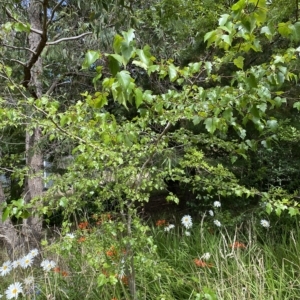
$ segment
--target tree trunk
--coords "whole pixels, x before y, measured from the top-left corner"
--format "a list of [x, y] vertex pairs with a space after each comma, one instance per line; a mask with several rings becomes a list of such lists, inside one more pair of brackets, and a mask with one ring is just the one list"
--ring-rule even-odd
[[[46, 39], [46, 34], [42, 22], [43, 6], [47, 5], [44, 1], [43, 5], [40, 1], [32, 0], [29, 5], [28, 12], [29, 20], [31, 27], [41, 31], [44, 34], [39, 34], [35, 32], [31, 31], [28, 38], [29, 48], [37, 54], [31, 54], [24, 71], [24, 84], [30, 92], [35, 98], [40, 98], [43, 93], [41, 76], [43, 71], [42, 64], [42, 59], [39, 52], [45, 47]], [[26, 132], [26, 163], [29, 168], [29, 172], [25, 182], [25, 202], [27, 203], [34, 198], [42, 196], [43, 190], [42, 174], [43, 160], [43, 156], [39, 148], [39, 144], [41, 137], [41, 131], [39, 127], [37, 127], [32, 130], [29, 125]], [[31, 216], [29, 218], [23, 220], [22, 232], [28, 244], [36, 244], [41, 240], [42, 225], [42, 221], [41, 217]], [[31, 115], [31, 109], [28, 107], [28, 115]], [[29, 72], [31, 74], [25, 74]]]

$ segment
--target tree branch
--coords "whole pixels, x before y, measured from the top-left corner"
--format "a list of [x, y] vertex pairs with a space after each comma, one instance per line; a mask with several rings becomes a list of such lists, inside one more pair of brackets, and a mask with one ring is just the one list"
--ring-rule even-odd
[[34, 54], [36, 53], [31, 49], [24, 47], [19, 47], [13, 46], [3, 43], [2, 44], [3, 46], [9, 48], [19, 50], [25, 50], [29, 51]]
[[54, 17], [54, 15], [57, 9], [65, 0], [61, 0], [52, 10], [52, 12], [50, 17], [46, 25], [47, 25], [48, 28], [49, 25], [52, 21]]
[[[21, 24], [25, 27], [27, 27], [25, 26], [27, 25], [22, 22], [18, 20], [14, 17], [13, 16], [9, 10], [5, 7], [6, 15], [7, 13], [8, 17]], [[42, 35], [43, 33], [43, 31], [36, 29], [30, 27], [30, 31], [31, 31], [38, 34]]]
[[54, 45], [64, 41], [67, 41], [79, 39], [87, 35], [89, 35], [93, 33], [91, 32], [86, 32], [88, 33], [84, 33], [78, 36], [69, 37], [65, 38], [62, 38], [58, 40], [50, 42], [47, 42], [46, 45]]
[[24, 67], [26, 67], [26, 64], [18, 60], [14, 59], [10, 59], [10, 61], [13, 61], [18, 63]]

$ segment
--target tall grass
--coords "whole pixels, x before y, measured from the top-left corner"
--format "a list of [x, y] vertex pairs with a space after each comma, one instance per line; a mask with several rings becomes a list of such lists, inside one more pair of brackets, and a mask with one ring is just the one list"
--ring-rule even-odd
[[[185, 235], [181, 223], [167, 233], [162, 226], [157, 226], [149, 224], [150, 230], [147, 235], [153, 239], [153, 250], [144, 246], [136, 256], [136, 273], [138, 299], [152, 300], [217, 299], [233, 300], [242, 299], [272, 299], [277, 300], [300, 299], [300, 232], [299, 228], [281, 230], [280, 236], [275, 228], [268, 229], [255, 226], [250, 223], [246, 228], [229, 231], [221, 227], [212, 229], [200, 219], [199, 224], [194, 223], [190, 236]], [[75, 233], [76, 237], [72, 241], [66, 237], [61, 237], [53, 245], [45, 246], [41, 253], [45, 259], [49, 257], [57, 262], [57, 267], [49, 272], [43, 272], [38, 263], [25, 270], [18, 268], [14, 269], [7, 275], [0, 277], [0, 295], [4, 293], [9, 284], [16, 281], [23, 282], [24, 276], [34, 275], [34, 290], [26, 289], [27, 294], [19, 295], [19, 299], [101, 299], [105, 300], [120, 299], [131, 299], [125, 275], [120, 276], [121, 270], [122, 252], [117, 243], [118, 241], [103, 229], [99, 228], [85, 234], [85, 239], [79, 240], [84, 235], [82, 231]]]

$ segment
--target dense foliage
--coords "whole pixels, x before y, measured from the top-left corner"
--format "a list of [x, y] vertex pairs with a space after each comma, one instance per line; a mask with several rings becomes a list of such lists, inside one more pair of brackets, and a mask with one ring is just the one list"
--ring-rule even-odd
[[[299, 215], [299, 155], [298, 92], [300, 24], [298, 20], [298, 2], [286, 4], [282, 10], [282, 0], [269, 2], [262, 0], [218, 1], [188, 1], [172, 0], [147, 3], [61, 1], [25, 1], [20, 4], [13, 1], [3, 5], [0, 39], [1, 62], [0, 127], [2, 131], [0, 161], [0, 199], [3, 228], [10, 228], [10, 235], [16, 234], [13, 230], [15, 223], [30, 229], [38, 241], [43, 221], [51, 222], [68, 232], [77, 219], [113, 210], [116, 215], [113, 228], [109, 228], [121, 242], [121, 248], [126, 249], [125, 261], [131, 296], [136, 297], [135, 267], [145, 249], [154, 245], [141, 216], [144, 206], [150, 205], [155, 197], [178, 204], [194, 215], [205, 214], [215, 200], [221, 201], [227, 209], [222, 221], [233, 226], [247, 218], [249, 209], [285, 217], [293, 217]], [[52, 216], [59, 216], [59, 221]]]

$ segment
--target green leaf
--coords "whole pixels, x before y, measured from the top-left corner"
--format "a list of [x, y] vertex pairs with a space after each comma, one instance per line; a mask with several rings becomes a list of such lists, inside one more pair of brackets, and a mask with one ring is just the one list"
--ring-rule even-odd
[[91, 50], [86, 53], [84, 61], [82, 65], [82, 69], [88, 69], [95, 61], [101, 57], [100, 53], [99, 51], [95, 51]]
[[241, 0], [239, 1], [232, 6], [231, 9], [234, 11], [242, 10], [245, 6], [246, 2], [246, 0]]
[[300, 110], [300, 102], [296, 102], [293, 104], [293, 108], [296, 108], [299, 112]]
[[227, 22], [230, 16], [229, 14], [223, 14], [219, 19], [219, 26], [224, 26]]
[[115, 35], [113, 44], [113, 48], [115, 52], [116, 54], [117, 52], [117, 54], [121, 52], [121, 45], [123, 41], [124, 40], [122, 36], [118, 35]]
[[3, 222], [8, 219], [9, 216], [11, 212], [11, 207], [7, 207], [3, 209], [2, 216], [2, 222]]
[[135, 96], [135, 100], [136, 108], [140, 108], [139, 107], [143, 101], [143, 94], [141, 88], [137, 88], [134, 90]]
[[30, 24], [16, 23], [15, 22], [14, 27], [15, 31], [20, 32], [25, 32], [30, 33]]
[[268, 120], [267, 123], [268, 128], [272, 129], [273, 130], [278, 128], [278, 124], [277, 120]]
[[123, 89], [126, 90], [127, 90], [127, 89], [129, 85], [131, 81], [132, 83], [133, 79], [131, 77], [129, 72], [124, 70], [122, 70], [122, 71], [118, 73], [116, 77], [117, 77], [118, 81]]
[[284, 37], [289, 37], [292, 32], [292, 30], [290, 26], [291, 25], [290, 22], [285, 22], [287, 23], [279, 23], [278, 26], [278, 32]]
[[213, 134], [217, 128], [217, 126], [219, 119], [215, 117], [213, 118], [207, 118], [204, 122], [206, 128], [209, 133]]
[[168, 70], [169, 76], [171, 82], [175, 81], [177, 78], [177, 71], [176, 67], [172, 64], [168, 66]]
[[117, 76], [116, 75], [120, 70], [120, 66], [123, 62], [123, 60], [121, 56], [117, 54], [112, 54], [108, 56], [109, 68], [113, 76]]
[[236, 66], [240, 69], [243, 69], [244, 63], [244, 57], [238, 56], [240, 57], [238, 57], [233, 61]]

